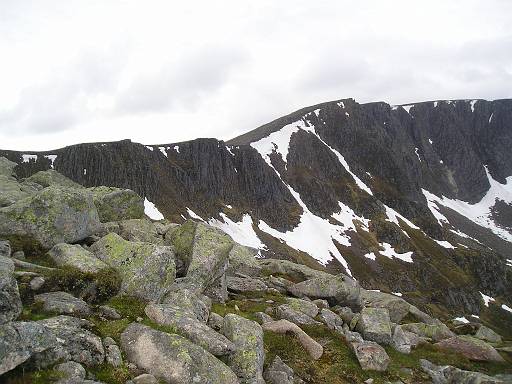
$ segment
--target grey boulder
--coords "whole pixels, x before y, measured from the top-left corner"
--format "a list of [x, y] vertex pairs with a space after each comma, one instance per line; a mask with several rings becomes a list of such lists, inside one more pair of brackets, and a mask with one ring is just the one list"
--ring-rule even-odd
[[384, 348], [378, 344], [374, 342], [370, 341], [364, 341], [360, 342], [351, 342], [351, 348], [355, 355], [362, 369], [365, 370], [384, 371], [387, 370], [390, 360]]
[[9, 241], [4, 240], [0, 240], [0, 257], [4, 257], [8, 258], [11, 257], [11, 253], [12, 251], [11, 246]]
[[73, 315], [86, 317], [91, 314], [91, 310], [88, 304], [84, 301], [78, 298], [77, 298], [66, 292], [50, 292], [37, 295], [34, 298], [34, 302], [41, 304], [45, 311], [60, 314]]
[[231, 276], [227, 276], [226, 280], [227, 286], [227, 290], [231, 292], [237, 293], [256, 292], [265, 292], [268, 288], [266, 284], [261, 280], [256, 278], [246, 277]]
[[275, 314], [278, 319], [285, 319], [293, 323], [300, 325], [319, 325], [320, 323], [302, 312], [293, 309], [289, 304], [283, 304], [278, 306], [275, 310]]
[[255, 257], [258, 251], [258, 250], [244, 246], [239, 244], [235, 244], [229, 253], [229, 264], [226, 273], [231, 276], [235, 276], [237, 274], [241, 274], [253, 277], [259, 276], [262, 269]]
[[67, 266], [75, 268], [83, 272], [95, 273], [104, 268], [108, 268], [107, 264], [98, 259], [93, 253], [85, 249], [79, 245], [74, 245], [63, 243], [59, 243], [50, 249], [47, 254], [54, 261], [57, 266]]
[[361, 312], [359, 319], [356, 326], [356, 330], [361, 333], [365, 340], [374, 341], [380, 344], [390, 344], [392, 337], [390, 320], [388, 310], [384, 308], [371, 308], [365, 307]]
[[139, 219], [144, 217], [144, 201], [138, 194], [131, 190], [127, 189], [122, 189], [111, 187], [99, 186], [101, 187], [94, 187], [89, 189], [93, 196], [94, 202], [97, 208], [101, 222], [107, 222], [118, 221], [128, 219]]
[[291, 368], [283, 362], [279, 356], [276, 356], [268, 368], [265, 370], [264, 377], [267, 383], [268, 384], [301, 384], [305, 382], [296, 376]]
[[13, 260], [7, 257], [0, 256], [0, 324], [2, 324], [15, 320], [20, 314], [22, 310], [22, 304], [16, 279], [13, 274], [14, 270], [14, 265]]

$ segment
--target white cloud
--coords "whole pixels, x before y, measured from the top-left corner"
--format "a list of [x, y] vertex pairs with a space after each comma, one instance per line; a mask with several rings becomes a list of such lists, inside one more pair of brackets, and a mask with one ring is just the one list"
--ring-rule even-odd
[[135, 0], [44, 1], [4, 0], [0, 14], [0, 85], [0, 148], [46, 149], [84, 141], [116, 140], [127, 138], [146, 143], [168, 143], [204, 136], [227, 139], [301, 107], [332, 99], [352, 97], [361, 102], [384, 100], [394, 104], [433, 99], [454, 98], [509, 98], [512, 75], [512, 38], [509, 28], [512, 3], [504, 0], [434, 1], [325, 0], [318, 2], [295, 0], [244, 2], [239, 0], [174, 2], [152, 0], [142, 3]]

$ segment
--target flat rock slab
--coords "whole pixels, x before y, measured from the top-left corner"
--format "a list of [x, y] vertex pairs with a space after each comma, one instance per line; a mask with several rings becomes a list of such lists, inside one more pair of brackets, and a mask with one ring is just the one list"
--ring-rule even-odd
[[84, 301], [78, 298], [77, 298], [66, 292], [52, 292], [36, 295], [34, 297], [34, 302], [42, 304], [44, 311], [60, 314], [66, 314], [86, 317], [91, 314], [91, 310], [88, 304]]
[[490, 361], [503, 362], [504, 360], [494, 347], [481, 340], [471, 336], [465, 335], [459, 335], [434, 344], [440, 348], [460, 353], [471, 360], [482, 361]]
[[18, 288], [17, 281], [13, 274], [14, 266], [13, 260], [7, 257], [0, 256], [0, 324], [6, 323], [15, 320], [20, 314], [22, 310], [22, 304]]
[[356, 326], [357, 331], [360, 332], [365, 340], [374, 341], [380, 344], [390, 344], [392, 339], [389, 313], [386, 308], [371, 308], [365, 307], [361, 312], [359, 319]]
[[255, 292], [265, 292], [268, 288], [266, 284], [262, 280], [254, 278], [248, 277], [245, 278], [233, 276], [227, 276], [226, 280], [227, 286], [228, 291], [236, 293]]
[[121, 347], [128, 360], [158, 379], [170, 384], [185, 384], [194, 383], [215, 384], [219, 383], [230, 384], [238, 384], [239, 380], [230, 368], [201, 347], [192, 343], [185, 338], [178, 335], [165, 333], [137, 323], [131, 323], [121, 335]]
[[315, 320], [311, 317], [301, 312], [294, 309], [288, 304], [283, 304], [279, 306], [275, 309], [276, 317], [280, 319], [284, 319], [296, 324], [303, 325], [320, 325], [321, 323]]
[[351, 343], [351, 347], [359, 362], [362, 369], [367, 370], [384, 371], [387, 369], [390, 359], [383, 347], [376, 343], [371, 341], [363, 341], [361, 342], [355, 342]]
[[56, 245], [48, 252], [48, 256], [59, 266], [67, 266], [75, 268], [83, 272], [95, 273], [109, 266], [100, 260], [91, 252], [78, 245], [74, 245], [61, 243]]

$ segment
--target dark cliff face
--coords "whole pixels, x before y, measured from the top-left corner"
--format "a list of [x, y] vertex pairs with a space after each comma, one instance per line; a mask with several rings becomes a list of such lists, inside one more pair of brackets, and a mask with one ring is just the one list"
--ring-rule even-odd
[[[85, 186], [112, 185], [132, 189], [153, 202], [168, 219], [178, 222], [189, 216], [190, 210], [204, 219], [229, 220], [238, 224], [248, 215], [253, 221], [242, 229], [262, 242], [262, 255], [298, 260], [312, 265], [316, 256], [300, 246], [317, 238], [316, 229], [331, 232], [324, 237], [324, 242], [334, 242], [329, 250], [333, 259], [325, 263], [328, 269], [352, 273], [364, 286], [395, 292], [411, 292], [411, 302], [434, 303], [459, 312], [478, 313], [483, 309], [479, 291], [498, 297], [512, 296], [512, 268], [505, 266], [512, 253], [512, 244], [489, 229], [448, 208], [438, 209], [450, 223], [439, 221], [427, 203], [423, 189], [435, 195], [472, 203], [479, 202], [491, 187], [485, 166], [494, 179], [503, 184], [512, 171], [512, 100], [479, 101], [424, 102], [404, 107], [393, 107], [384, 103], [357, 104], [352, 98], [308, 107], [272, 122], [226, 143], [213, 139], [199, 139], [182, 143], [146, 146], [128, 141], [76, 145], [48, 152], [30, 152], [0, 151], [0, 155], [18, 163], [16, 172], [23, 177], [51, 167]], [[500, 228], [512, 228], [511, 201], [497, 201], [489, 215]], [[257, 150], [259, 141], [283, 130], [293, 128], [284, 137], [287, 156], [283, 157], [276, 143], [267, 155]], [[413, 262], [384, 254], [387, 243], [400, 255], [411, 253]], [[347, 209], [358, 218], [346, 222]], [[307, 225], [309, 220], [309, 232], [298, 232], [298, 227]], [[390, 211], [390, 207], [404, 216], [397, 219]], [[434, 240], [449, 242], [451, 247], [442, 246]], [[349, 240], [335, 239], [341, 233]], [[37, 160], [26, 158], [28, 154], [37, 156]]]

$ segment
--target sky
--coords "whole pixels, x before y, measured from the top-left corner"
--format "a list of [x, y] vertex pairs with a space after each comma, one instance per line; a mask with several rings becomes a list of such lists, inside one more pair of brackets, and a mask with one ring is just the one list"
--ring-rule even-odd
[[22, 150], [54, 149], [77, 143], [128, 139], [146, 144], [174, 143], [199, 137], [214, 137], [227, 140], [302, 107], [326, 101], [352, 97], [359, 102], [384, 101], [393, 104], [442, 99], [495, 99], [512, 97], [512, 1], [508, 0], [357, 0], [257, 0], [176, 1], [94, 0], [0, 0], [0, 148]]

